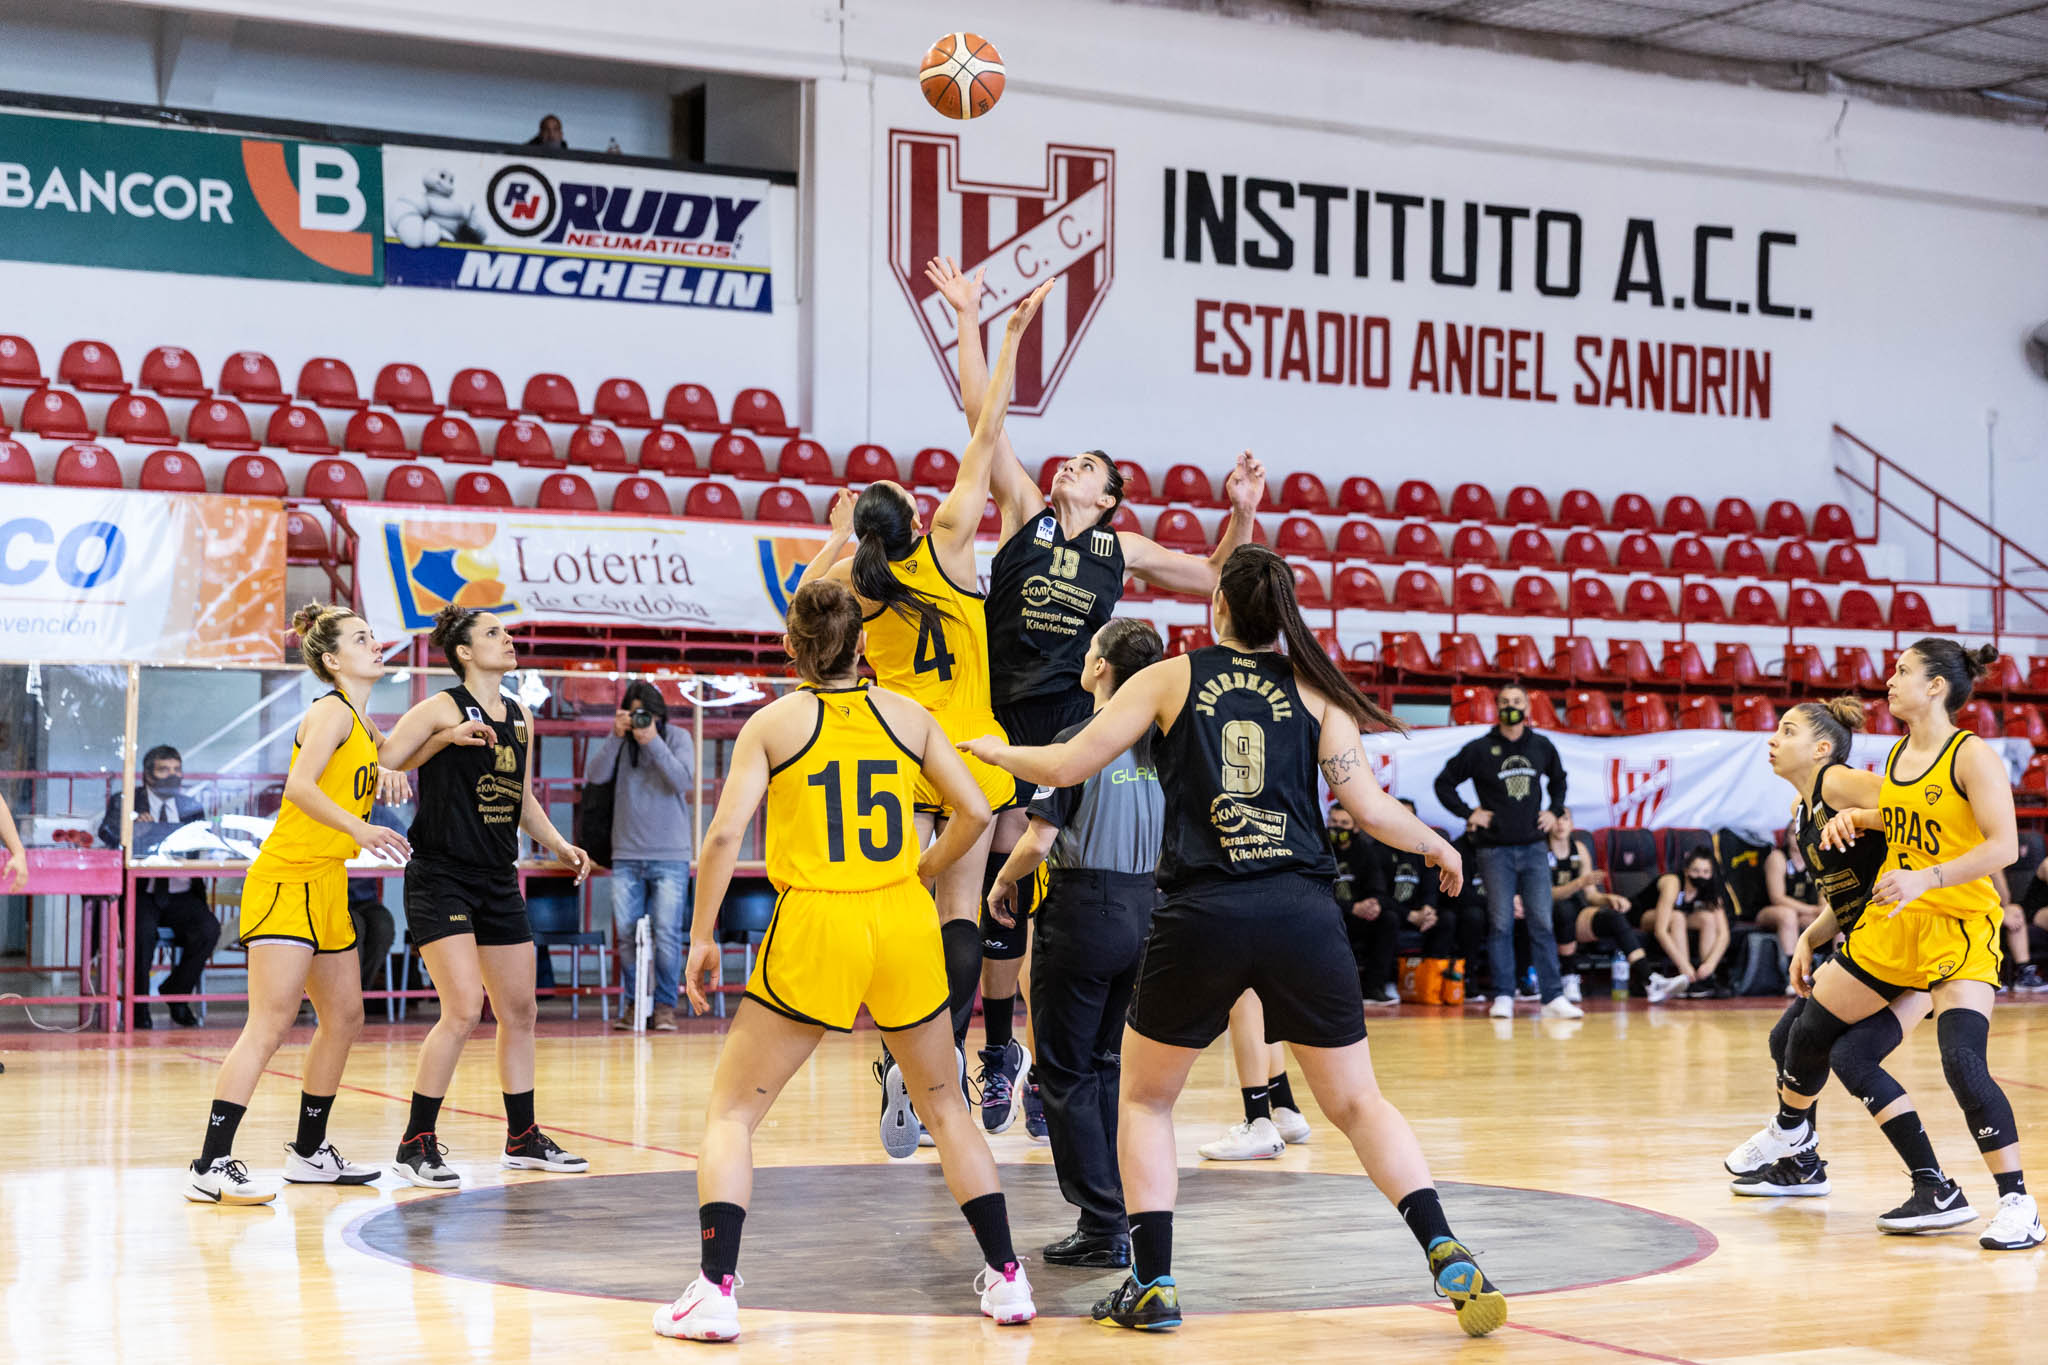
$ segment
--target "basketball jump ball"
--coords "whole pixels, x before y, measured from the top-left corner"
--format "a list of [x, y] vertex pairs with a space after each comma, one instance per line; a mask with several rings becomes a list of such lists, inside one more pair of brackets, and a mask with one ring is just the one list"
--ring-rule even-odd
[[921, 89], [930, 106], [946, 117], [963, 120], [978, 117], [993, 108], [1004, 92], [1005, 72], [999, 53], [989, 41], [974, 33], [955, 32], [943, 35], [924, 56], [919, 75]]

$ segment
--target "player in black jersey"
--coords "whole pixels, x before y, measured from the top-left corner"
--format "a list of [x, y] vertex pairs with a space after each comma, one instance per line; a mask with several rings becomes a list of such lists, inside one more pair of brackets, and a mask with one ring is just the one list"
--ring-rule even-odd
[[[1809, 1198], [1830, 1192], [1825, 1163], [1818, 1154], [1817, 1101], [1795, 1089], [1787, 1059], [1788, 1045], [1802, 1014], [1811, 1007], [1814, 951], [1855, 926], [1887, 861], [1883, 831], [1867, 831], [1845, 850], [1829, 846], [1821, 836], [1840, 809], [1878, 804], [1879, 776], [1847, 765], [1852, 733], [1863, 725], [1863, 707], [1851, 697], [1824, 702], [1804, 702], [1787, 711], [1768, 744], [1770, 766], [1800, 794], [1792, 806], [1791, 834], [1823, 899], [1823, 910], [1798, 940], [1791, 962], [1792, 987], [1798, 992], [1770, 1033], [1769, 1043], [1781, 1093], [1780, 1116], [1725, 1159], [1736, 1195]], [[1863, 1103], [1918, 1182], [1945, 1181], [1911, 1097], [1881, 1064], [1932, 1008], [1928, 993], [1910, 990], [1841, 1034], [1827, 1054], [1828, 1064], [1845, 1087]], [[1825, 1071], [1808, 1081], [1814, 1097], [1825, 1082]]]
[[496, 1058], [509, 1131], [501, 1163], [507, 1168], [575, 1172], [588, 1170], [587, 1160], [565, 1153], [536, 1125], [534, 1111], [535, 952], [516, 869], [521, 830], [567, 865], [580, 885], [592, 867], [588, 855], [559, 835], [531, 790], [531, 720], [521, 704], [501, 691], [504, 677], [518, 666], [513, 639], [495, 614], [450, 606], [439, 614], [431, 638], [461, 681], [412, 707], [382, 743], [381, 762], [405, 770], [419, 768], [417, 814], [407, 836], [413, 845], [404, 890], [408, 927], [440, 997], [440, 1018], [421, 1046], [408, 1121], [398, 1152], [396, 1172], [414, 1184], [447, 1189], [461, 1184], [433, 1133], [443, 1098], [488, 994], [496, 1019]]
[[1198, 1054], [1224, 1030], [1231, 1005], [1249, 988], [1264, 1004], [1267, 1039], [1289, 1043], [1327, 1117], [1347, 1135], [1372, 1181], [1396, 1206], [1425, 1251], [1437, 1290], [1454, 1301], [1462, 1329], [1481, 1336], [1505, 1322], [1506, 1302], [1451, 1232], [1418, 1141], [1404, 1117], [1378, 1090], [1365, 1037], [1363, 995], [1330, 887], [1336, 868], [1323, 835], [1317, 773], [1366, 833], [1425, 856], [1448, 894], [1461, 888], [1463, 865], [1452, 846], [1377, 786], [1361, 749], [1360, 725], [1400, 726], [1359, 692], [1323, 653], [1298, 613], [1289, 565], [1264, 547], [1246, 545], [1225, 562], [1211, 605], [1219, 645], [1156, 664], [1133, 677], [1077, 736], [1041, 749], [976, 739], [961, 747], [1028, 780], [1058, 787], [1082, 781], [1130, 747], [1155, 723], [1163, 732], [1154, 749], [1167, 814], [1156, 878], [1164, 895], [1151, 926], [1123, 1042], [1119, 1146], [1133, 1257], [1133, 1274], [1093, 1311], [1098, 1322], [1153, 1331], [1179, 1325], [1180, 1309], [1171, 1270], [1172, 1210], [1178, 1185], [1172, 1107]]

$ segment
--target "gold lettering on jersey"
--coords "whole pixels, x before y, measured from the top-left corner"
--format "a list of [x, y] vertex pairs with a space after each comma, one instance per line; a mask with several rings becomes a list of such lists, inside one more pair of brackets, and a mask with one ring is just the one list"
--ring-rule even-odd
[[1260, 726], [1254, 721], [1236, 720], [1224, 724], [1221, 737], [1222, 790], [1232, 795], [1247, 796], [1259, 794], [1265, 784], [1265, 736]]
[[[475, 791], [476, 802], [481, 820], [486, 825], [501, 825], [518, 821], [523, 803], [524, 787], [523, 776], [509, 777], [490, 772], [479, 777]], [[513, 752], [508, 748], [500, 748], [500, 761]]]
[[1023, 608], [1021, 616], [1026, 628], [1070, 637], [1078, 635], [1086, 625], [1086, 618], [1095, 608], [1098, 595], [1075, 584], [1056, 580], [1040, 575], [1028, 579], [1022, 589]]
[[1225, 791], [1212, 800], [1210, 819], [1218, 837], [1218, 846], [1233, 863], [1254, 862], [1288, 855], [1286, 844], [1288, 818], [1285, 814], [1251, 806]]
[[1816, 880], [1817, 887], [1830, 906], [1843, 907], [1856, 898], [1861, 888], [1855, 872], [1849, 868], [1819, 875]]
[[1939, 822], [1903, 807], [1888, 805], [1882, 808], [1887, 845], [1911, 847], [1930, 859], [1939, 859], [1941, 852], [1941, 828]]
[[[1205, 681], [1195, 698], [1195, 709], [1199, 715], [1213, 716], [1218, 702], [1225, 694], [1234, 691], [1250, 691], [1266, 701], [1270, 709], [1270, 718], [1275, 721], [1287, 720], [1295, 714], [1293, 702], [1282, 687], [1257, 672], [1226, 672], [1217, 674]], [[1253, 668], [1252, 661], [1239, 659], [1239, 663]]]
[[516, 750], [511, 746], [500, 745], [495, 747], [494, 756], [494, 772], [505, 773], [516, 771], [518, 766]]

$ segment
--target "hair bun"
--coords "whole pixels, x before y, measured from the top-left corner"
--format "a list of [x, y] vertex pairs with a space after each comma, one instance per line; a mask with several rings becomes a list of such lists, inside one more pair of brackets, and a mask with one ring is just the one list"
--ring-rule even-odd
[[1964, 650], [1964, 657], [1972, 679], [1982, 676], [1999, 657], [2000, 652], [1995, 645], [1986, 644], [1974, 650]]
[[444, 647], [452, 633], [459, 631], [475, 612], [471, 609], [451, 604], [442, 608], [436, 615], [428, 643], [436, 647]]
[[1861, 701], [1854, 697], [1845, 695], [1833, 698], [1822, 703], [1827, 713], [1846, 729], [1853, 732], [1861, 730], [1866, 722], [1865, 710]]
[[329, 609], [327, 604], [315, 601], [310, 602], [299, 608], [292, 618], [291, 625], [292, 632], [302, 638], [308, 634], [318, 622], [321, 616]]

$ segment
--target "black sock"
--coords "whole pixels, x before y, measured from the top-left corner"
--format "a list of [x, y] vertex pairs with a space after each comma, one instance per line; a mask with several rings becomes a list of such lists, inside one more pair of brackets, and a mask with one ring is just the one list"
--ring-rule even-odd
[[1435, 1188], [1426, 1186], [1410, 1193], [1398, 1202], [1397, 1210], [1426, 1254], [1434, 1243], [1453, 1236], [1442, 1208], [1438, 1193]]
[[1807, 1110], [1793, 1106], [1781, 1097], [1775, 1126], [1781, 1131], [1790, 1132], [1804, 1126], [1808, 1120]]
[[409, 1142], [422, 1135], [434, 1133], [444, 1097], [425, 1096], [415, 1091], [411, 1097], [411, 1109], [402, 1142]]
[[336, 1096], [317, 1097], [302, 1091], [302, 1104], [294, 1146], [300, 1156], [310, 1158], [325, 1144], [328, 1119]]
[[1270, 1079], [1268, 1085], [1270, 1103], [1273, 1108], [1299, 1109], [1292, 1095], [1290, 1080], [1284, 1069], [1280, 1074]]
[[534, 1096], [534, 1090], [530, 1090], [517, 1094], [503, 1093], [507, 1118], [508, 1134], [514, 1138], [524, 1134], [536, 1126]]
[[2010, 1194], [2026, 1194], [2022, 1171], [1993, 1173], [1998, 1195], [2002, 1198]]
[[1881, 1131], [1916, 1179], [1938, 1179], [1943, 1176], [1932, 1144], [1916, 1111], [1910, 1110], [1880, 1124]]
[[948, 986], [948, 1000], [956, 1046], [963, 1047], [971, 1019], [974, 999], [979, 985], [982, 955], [979, 926], [972, 920], [955, 920], [941, 925], [941, 933]]
[[1241, 1088], [1246, 1123], [1253, 1122], [1260, 1118], [1271, 1118], [1272, 1107], [1268, 1085]]
[[1132, 1275], [1141, 1284], [1148, 1285], [1171, 1273], [1174, 1213], [1169, 1210], [1131, 1213], [1127, 1218], [1132, 1248]]
[[221, 1100], [213, 1100], [209, 1121], [197, 1169], [204, 1170], [216, 1160], [230, 1155], [239, 1123], [245, 1111], [245, 1106]]
[[1014, 1036], [1014, 1013], [1015, 995], [1000, 997], [991, 997], [984, 992], [983, 1003], [984, 1022], [987, 1048], [993, 1050], [1005, 1048]]
[[735, 1204], [715, 1202], [701, 1205], [699, 1211], [702, 1243], [700, 1267], [704, 1278], [716, 1286], [726, 1277], [735, 1275], [745, 1209]]
[[1001, 1271], [1016, 1263], [1004, 1195], [998, 1191], [971, 1199], [961, 1206], [961, 1211], [970, 1224], [987, 1266]]

